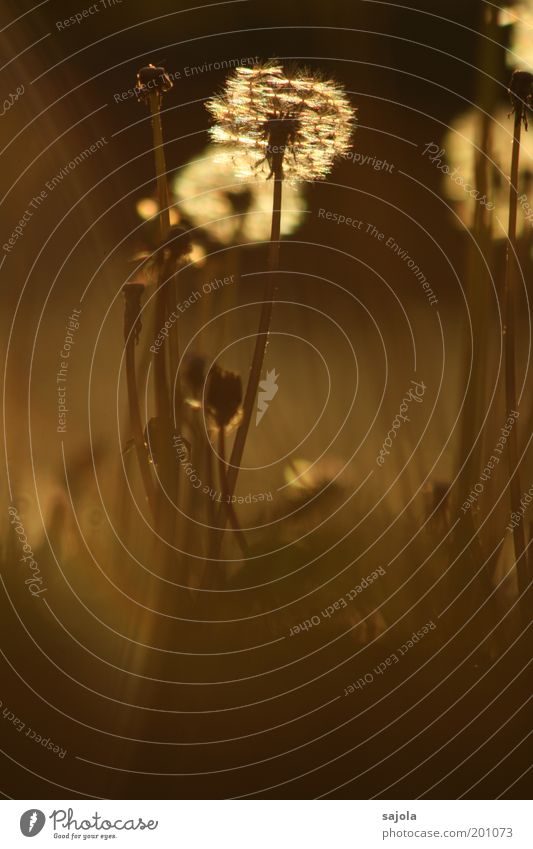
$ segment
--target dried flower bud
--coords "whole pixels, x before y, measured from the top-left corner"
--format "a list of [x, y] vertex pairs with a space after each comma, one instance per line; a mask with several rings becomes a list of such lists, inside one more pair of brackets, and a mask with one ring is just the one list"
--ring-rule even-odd
[[509, 86], [509, 90], [513, 111], [519, 114], [521, 119], [524, 123], [526, 131], [528, 127], [527, 116], [527, 110], [531, 105], [531, 101], [533, 94], [533, 75], [525, 71], [515, 70], [512, 75]]
[[152, 64], [149, 64], [138, 71], [136, 80], [135, 91], [138, 100], [142, 102], [146, 102], [150, 95], [157, 92], [161, 95], [172, 88], [173, 84], [169, 76], [163, 67], [157, 67]]
[[227, 427], [234, 424], [240, 418], [242, 398], [242, 382], [240, 376], [236, 373], [224, 370], [214, 365], [209, 373], [206, 388], [206, 407], [218, 428]]

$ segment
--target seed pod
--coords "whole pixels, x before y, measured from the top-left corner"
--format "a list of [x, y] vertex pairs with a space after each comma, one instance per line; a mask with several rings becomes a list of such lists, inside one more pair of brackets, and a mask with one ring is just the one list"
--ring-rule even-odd
[[150, 95], [157, 92], [161, 95], [173, 87], [172, 81], [163, 67], [157, 67], [152, 64], [149, 64], [138, 71], [134, 90], [138, 100], [145, 103]]
[[509, 88], [513, 112], [519, 113], [526, 129], [528, 128], [527, 115], [527, 110], [531, 105], [531, 101], [533, 94], [533, 75], [527, 71], [515, 70], [512, 75]]
[[242, 382], [240, 376], [236, 373], [224, 370], [214, 364], [209, 374], [206, 389], [206, 406], [209, 414], [219, 428], [227, 427], [237, 419], [240, 414], [242, 399]]

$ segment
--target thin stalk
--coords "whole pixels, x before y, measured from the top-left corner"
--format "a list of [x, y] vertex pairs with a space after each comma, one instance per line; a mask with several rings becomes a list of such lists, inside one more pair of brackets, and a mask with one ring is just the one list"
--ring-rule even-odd
[[126, 345], [126, 366], [130, 421], [132, 426], [134, 442], [143, 484], [152, 515], [155, 519], [157, 514], [155, 494], [146, 448], [144, 441], [142, 425], [140, 415], [135, 369], [135, 342], [131, 336]]
[[[230, 499], [234, 493], [241, 464], [262, 370], [267, 343], [276, 289], [276, 273], [279, 267], [282, 191], [283, 185], [283, 174], [282, 159], [275, 163], [274, 174], [273, 207], [267, 278], [263, 298], [253, 357], [243, 405], [243, 413], [241, 422], [236, 434], [227, 474], [227, 486]], [[227, 518], [223, 513], [220, 518], [221, 527], [213, 533], [210, 555], [210, 559], [218, 559]]]
[[234, 492], [251, 420], [260, 379], [267, 345], [276, 287], [276, 275], [279, 265], [282, 189], [283, 185], [283, 173], [281, 167], [275, 172], [272, 221], [269, 255], [268, 271], [252, 363], [243, 406], [243, 416], [235, 438], [230, 460], [230, 467], [228, 473], [228, 484], [230, 495]]
[[209, 493], [207, 505], [207, 520], [210, 527], [213, 528], [216, 520], [216, 513], [214, 501], [212, 497], [214, 490], [213, 459], [213, 451], [210, 439], [206, 436], [204, 436], [206, 453], [205, 458], [205, 462], [207, 485], [209, 489]]
[[533, 575], [533, 549], [530, 542], [533, 540], [533, 522], [529, 522], [529, 546], [526, 553], [527, 559], [527, 568], [528, 574], [527, 576], [529, 584], [527, 595], [523, 598], [523, 609], [526, 610], [527, 608], [531, 609], [531, 594], [533, 590], [531, 579]]
[[160, 242], [164, 244], [168, 238], [170, 230], [170, 223], [168, 193], [168, 187], [166, 175], [166, 164], [164, 150], [164, 144], [161, 119], [161, 105], [162, 99], [159, 92], [153, 91], [149, 96], [149, 105], [150, 109], [153, 138], [153, 144], [157, 182], [157, 188], [159, 212]]
[[[168, 499], [177, 499], [178, 487], [178, 475], [171, 445], [172, 437], [171, 428], [172, 416], [171, 401], [166, 359], [167, 351], [164, 344], [154, 356], [155, 398], [157, 416], [161, 428], [162, 438], [162, 449], [161, 460], [158, 470], [162, 482], [158, 492], [158, 518], [159, 530], [168, 542], [172, 543], [174, 536], [174, 518], [171, 504]], [[156, 90], [151, 92], [148, 99], [151, 116], [159, 213], [160, 246], [161, 258], [158, 267], [157, 289], [155, 299], [155, 336], [157, 336], [167, 320], [168, 312], [168, 300], [172, 287], [166, 284], [167, 264], [164, 259], [163, 251], [170, 232], [168, 189], [161, 117], [162, 95]]]
[[[494, 266], [494, 244], [492, 236], [492, 214], [483, 203], [475, 202], [471, 239], [468, 243], [465, 296], [472, 329], [472, 352], [470, 362], [466, 355], [469, 348], [468, 324], [464, 325], [464, 335], [461, 384], [466, 392], [460, 426], [459, 459], [460, 468], [455, 496], [456, 511], [478, 479], [486, 437], [483, 425], [486, 403], [486, 380], [487, 360], [490, 355], [487, 315], [491, 307], [489, 282], [485, 269]], [[474, 156], [475, 186], [479, 196], [491, 199], [492, 189], [490, 177], [492, 122], [498, 88], [491, 81], [497, 78], [501, 51], [498, 10], [488, 7], [482, 11], [481, 35], [479, 46], [478, 65], [488, 72], [477, 79], [475, 100], [479, 105], [478, 129], [476, 135], [478, 142]], [[461, 550], [470, 548], [464, 560], [470, 567], [484, 559], [480, 539], [473, 516], [470, 512], [462, 520], [456, 532]]]
[[[161, 117], [161, 95], [156, 91], [150, 94], [149, 101], [152, 123], [153, 143], [157, 184], [159, 219], [160, 242], [163, 246], [168, 240], [171, 228], [170, 221], [168, 185], [166, 174], [166, 164]], [[176, 276], [163, 263], [164, 273], [161, 273], [158, 285], [166, 287], [160, 299], [165, 302], [163, 324], [169, 314], [174, 310], [178, 297]], [[170, 325], [168, 343], [169, 365], [179, 363], [179, 342], [177, 321]], [[161, 329], [161, 325], [157, 329], [157, 333]], [[160, 375], [160, 383], [162, 383], [162, 376]]]
[[[153, 91], [149, 96], [149, 105], [151, 116], [159, 213], [160, 246], [164, 245], [168, 238], [170, 230], [168, 195], [168, 188], [166, 176], [166, 167], [161, 117], [161, 94], [157, 91]], [[154, 354], [154, 366], [156, 389], [156, 404], [157, 414], [161, 421], [165, 421], [169, 416], [170, 408], [166, 370], [164, 345], [158, 354]], [[158, 273], [155, 314], [155, 336], [158, 335], [166, 320], [167, 311], [166, 296], [164, 288], [164, 268], [165, 264], [161, 259], [158, 265]]]
[[235, 532], [238, 544], [244, 557], [247, 558], [249, 554], [249, 550], [241, 528], [238, 519], [236, 512], [231, 501], [231, 497], [228, 490], [226, 456], [225, 453], [225, 439], [224, 428], [220, 427], [218, 433], [219, 476], [223, 502], [231, 526]]
[[143, 287], [137, 284], [126, 284], [125, 291], [126, 301], [124, 327], [124, 338], [126, 350], [126, 368], [129, 414], [140, 472], [147, 499], [153, 518], [157, 515], [155, 491], [144, 438], [136, 377], [135, 356], [135, 349], [140, 328], [140, 299]]
[[[453, 512], [458, 513], [467, 493], [471, 492], [478, 479], [489, 430], [483, 423], [488, 421], [487, 398], [487, 363], [490, 359], [491, 349], [488, 333], [490, 324], [487, 318], [491, 309], [491, 288], [488, 270], [494, 268], [495, 250], [492, 221], [493, 215], [486, 205], [475, 201], [471, 234], [467, 244], [467, 252], [465, 296], [467, 313], [471, 321], [472, 345], [470, 350], [470, 324], [464, 319], [460, 387], [465, 391], [460, 426], [457, 485], [453, 495]], [[474, 101], [479, 105], [474, 160], [475, 187], [480, 198], [492, 199], [493, 189], [491, 174], [492, 152], [491, 147], [493, 115], [499, 93], [496, 83], [501, 59], [501, 29], [498, 24], [498, 10], [488, 6], [480, 11], [481, 22], [477, 64], [487, 72], [477, 77]], [[472, 582], [466, 601], [470, 607], [481, 608], [491, 615], [483, 603], [492, 593], [493, 559], [484, 549], [483, 536], [478, 532], [482, 515], [473, 509], [462, 516], [450, 538], [450, 557], [455, 560], [458, 554], [457, 566], [452, 572], [454, 579], [446, 581], [450, 602], [477, 571], [480, 563], [486, 563], [477, 581]], [[482, 632], [485, 626], [480, 616], [478, 626]], [[499, 278], [498, 289], [503, 285]]]
[[[518, 192], [518, 172], [520, 149], [521, 128], [523, 116], [522, 108], [515, 108], [512, 156], [510, 180], [508, 238], [506, 265], [503, 296], [503, 330], [505, 342], [505, 385], [506, 411], [508, 415], [517, 408], [515, 349], [515, 304], [517, 281], [516, 269], [517, 253], [516, 227]], [[520, 508], [521, 489], [518, 442], [518, 422], [510, 431], [508, 445], [508, 459], [511, 512], [518, 512]], [[524, 524], [521, 520], [514, 530], [513, 537], [519, 592], [525, 594], [528, 583], [528, 574]], [[521, 607], [524, 624], [527, 620], [527, 613], [522, 603]]]
[[[178, 320], [170, 323], [168, 338], [168, 375], [169, 409], [175, 416], [176, 420], [181, 422], [183, 401], [180, 383], [174, 380], [174, 370], [179, 362]], [[165, 320], [175, 310], [178, 302], [178, 276], [175, 263], [172, 257], [162, 263], [161, 278], [165, 287], [165, 295], [166, 305]]]
[[[482, 204], [476, 203], [471, 238], [468, 244], [465, 295], [468, 313], [471, 321], [472, 341], [471, 360], [466, 355], [469, 348], [467, 330], [468, 326], [465, 321], [461, 385], [466, 388], [462, 415], [459, 448], [459, 458], [460, 468], [455, 496], [457, 510], [477, 481], [485, 442], [485, 428], [481, 425], [485, 409], [487, 360], [489, 356], [487, 313], [490, 309], [490, 292], [484, 266], [480, 262], [480, 253], [490, 267], [494, 254], [490, 214]], [[453, 541], [462, 553], [461, 562], [468, 575], [477, 570], [479, 562], [487, 562], [478, 582], [472, 586], [472, 592], [478, 591], [478, 597], [473, 601], [478, 607], [490, 593], [491, 584], [492, 560], [485, 558], [473, 511], [463, 516], [453, 535]], [[475, 170], [476, 188], [480, 196], [490, 197], [488, 165], [491, 159], [490, 141], [492, 117], [488, 110], [480, 116], [479, 135], [479, 148], [475, 156]], [[487, 101], [487, 95], [482, 99]]]
[[[524, 226], [524, 232], [521, 239], [521, 249], [520, 262], [528, 289], [527, 293], [530, 305], [533, 301], [533, 226]], [[533, 433], [533, 404], [530, 403], [526, 422], [522, 429], [524, 433]], [[521, 189], [529, 198], [532, 193], [532, 185], [522, 184]], [[532, 572], [530, 563], [529, 573], [531, 579]], [[531, 560], [532, 551], [527, 560]], [[533, 184], [533, 180], [526, 181]], [[532, 537], [528, 536], [530, 542]]]

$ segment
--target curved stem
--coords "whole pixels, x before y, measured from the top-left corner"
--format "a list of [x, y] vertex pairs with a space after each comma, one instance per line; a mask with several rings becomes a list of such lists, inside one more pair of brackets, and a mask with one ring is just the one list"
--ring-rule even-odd
[[[279, 267], [279, 261], [283, 176], [282, 161], [275, 166], [274, 177], [273, 206], [268, 271], [252, 363], [243, 405], [243, 416], [235, 438], [227, 475], [228, 493], [230, 497], [234, 494], [253, 411], [265, 355], [276, 288], [276, 273]], [[213, 536], [209, 559], [217, 559], [219, 555], [226, 521], [226, 517], [221, 514], [221, 527]]]
[[228, 485], [230, 493], [234, 492], [251, 420], [260, 379], [267, 344], [276, 286], [276, 273], [279, 267], [279, 261], [282, 189], [283, 183], [283, 175], [278, 172], [275, 177], [274, 184], [273, 209], [268, 271], [252, 363], [246, 392], [243, 404], [243, 417], [237, 432], [230, 460], [230, 467], [228, 473]]
[[[139, 322], [138, 313], [135, 309], [135, 304], [126, 301], [124, 331], [126, 351], [126, 368], [129, 414], [140, 471], [146, 495], [153, 518], [157, 515], [155, 490], [148, 459], [144, 438], [137, 386], [135, 362], [135, 350], [137, 335], [139, 331]], [[131, 312], [133, 306], [134, 313]], [[127, 299], [131, 297], [127, 295]]]
[[[157, 188], [159, 215], [160, 247], [168, 240], [170, 225], [168, 202], [168, 189], [166, 177], [166, 167], [161, 117], [161, 95], [155, 90], [149, 96]], [[161, 422], [166, 421], [169, 416], [170, 407], [166, 369], [166, 345], [162, 345], [158, 353], [154, 355], [154, 365], [156, 392], [156, 403], [157, 415]], [[165, 265], [162, 254], [159, 255], [156, 300], [154, 315], [155, 321], [154, 336], [158, 335], [165, 323], [167, 311], [166, 294], [164, 289]]]
[[[158, 92], [154, 92], [150, 95], [149, 102], [151, 115], [159, 213], [160, 246], [163, 246], [168, 240], [171, 228], [170, 219], [168, 185], [166, 173], [166, 164], [161, 117], [161, 96]], [[161, 271], [158, 281], [158, 287], [165, 287], [165, 291], [158, 292], [158, 299], [162, 302], [160, 308], [156, 311], [157, 321], [163, 320], [156, 329], [156, 333], [160, 331], [167, 317], [175, 307], [178, 295], [175, 271], [163, 260], [161, 264]], [[179, 363], [179, 353], [178, 322], [172, 322], [169, 331], [168, 345], [170, 365]], [[160, 374], [158, 379], [156, 370], [156, 378], [159, 384], [158, 392], [162, 392], [163, 380], [166, 386], [166, 374]], [[181, 399], [179, 399], [179, 406], [181, 408]], [[164, 371], [160, 365], [160, 372]]]
[[[154, 355], [155, 393], [156, 414], [161, 428], [162, 442], [161, 461], [158, 468], [161, 482], [158, 492], [158, 530], [171, 543], [174, 537], [174, 512], [169, 499], [176, 500], [178, 493], [178, 472], [176, 468], [171, 445], [172, 439], [172, 414], [170, 392], [166, 360], [169, 347], [165, 343]], [[161, 94], [155, 90], [149, 96], [159, 211], [160, 247], [162, 252], [170, 231], [168, 189], [161, 117]], [[158, 276], [154, 315], [155, 322], [154, 335], [158, 335], [167, 320], [169, 296], [172, 287], [166, 281], [167, 264], [162, 253], [158, 265]]]
[[220, 427], [218, 433], [219, 474], [224, 507], [226, 510], [230, 524], [236, 533], [236, 538], [242, 553], [246, 559], [249, 554], [249, 550], [241, 528], [238, 519], [236, 512], [231, 501], [231, 496], [229, 492], [227, 478], [227, 469], [225, 451], [225, 441], [224, 428]]
[[209, 436], [202, 434], [201, 438], [205, 439], [205, 444], [206, 454], [205, 461], [207, 485], [209, 490], [208, 498], [207, 515], [208, 524], [213, 528], [214, 528], [216, 520], [216, 512], [214, 502], [212, 496], [214, 493], [213, 458], [213, 450]]
[[168, 187], [166, 175], [166, 164], [164, 150], [164, 144], [161, 117], [161, 96], [159, 92], [153, 91], [149, 96], [149, 104], [151, 117], [157, 186], [159, 212], [160, 242], [163, 244], [168, 238], [170, 230], [170, 223], [168, 193]]
[[[515, 303], [517, 279], [516, 272], [517, 256], [516, 227], [518, 188], [518, 172], [522, 115], [521, 109], [515, 109], [510, 185], [509, 206], [508, 241], [505, 278], [503, 296], [503, 329], [505, 340], [505, 391], [507, 416], [517, 409], [515, 350]], [[518, 440], [518, 423], [510, 430], [508, 446], [508, 460], [511, 512], [518, 512], [520, 508], [521, 491]], [[528, 584], [528, 569], [526, 557], [525, 531], [522, 519], [514, 530], [513, 537], [519, 592], [524, 594]]]

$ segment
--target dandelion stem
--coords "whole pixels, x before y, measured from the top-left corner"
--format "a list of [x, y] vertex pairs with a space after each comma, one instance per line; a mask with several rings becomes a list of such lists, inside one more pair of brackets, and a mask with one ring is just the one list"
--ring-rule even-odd
[[213, 449], [210, 439], [202, 433], [202, 435], [205, 440], [205, 444], [206, 454], [205, 461], [207, 484], [209, 490], [207, 502], [207, 520], [209, 525], [213, 528], [216, 520], [216, 512], [213, 499], [214, 489], [213, 460]]
[[166, 164], [164, 150], [164, 144], [161, 119], [161, 96], [158, 91], [154, 91], [149, 96], [149, 104], [151, 116], [153, 139], [153, 145], [156, 171], [159, 214], [160, 240], [161, 244], [164, 244], [168, 238], [170, 230], [169, 204], [168, 197], [168, 187], [166, 175]]
[[124, 324], [124, 333], [129, 414], [141, 476], [147, 499], [153, 516], [156, 517], [156, 500], [153, 481], [150, 469], [146, 447], [144, 440], [137, 385], [135, 361], [135, 348], [140, 328], [140, 299], [143, 287], [137, 284], [126, 284], [124, 291], [126, 300]]
[[[170, 228], [167, 179], [161, 118], [161, 94], [157, 91], [153, 91], [149, 96], [149, 103], [151, 118], [157, 187], [159, 214], [160, 245], [163, 246], [168, 239]], [[154, 366], [156, 389], [156, 402], [157, 414], [163, 423], [168, 418], [170, 409], [166, 371], [165, 353], [164, 348], [154, 356]], [[166, 319], [166, 297], [164, 289], [164, 271], [165, 265], [162, 252], [158, 266], [159, 270], [157, 284], [155, 319], [155, 336], [157, 336]]]
[[[503, 328], [505, 343], [505, 390], [507, 414], [517, 410], [515, 349], [515, 304], [517, 281], [517, 251], [516, 228], [518, 189], [518, 171], [520, 150], [521, 128], [523, 117], [522, 108], [516, 107], [514, 115], [514, 126], [509, 199], [508, 241], [503, 296]], [[518, 423], [509, 433], [508, 452], [509, 480], [511, 512], [519, 512], [521, 492], [518, 441]], [[513, 537], [518, 583], [520, 593], [525, 593], [528, 583], [528, 572], [526, 556], [525, 532], [523, 522], [519, 522], [513, 533]], [[522, 607], [522, 614], [526, 622], [526, 612]]]
[[[278, 158], [273, 168], [274, 179], [272, 223], [269, 253], [268, 271], [263, 298], [253, 358], [243, 405], [243, 413], [241, 422], [236, 434], [227, 474], [227, 487], [229, 499], [233, 496], [241, 464], [262, 370], [267, 343], [276, 289], [276, 273], [279, 267], [282, 192], [283, 184], [283, 173], [282, 158]], [[221, 527], [213, 534], [210, 559], [217, 559], [219, 555], [227, 516], [220, 515]]]
[[[150, 94], [149, 100], [152, 123], [153, 143], [156, 170], [159, 219], [160, 242], [162, 246], [167, 242], [170, 232], [170, 219], [168, 185], [166, 174], [166, 164], [161, 117], [161, 94], [156, 91]], [[165, 286], [165, 295], [161, 294], [161, 301], [165, 302], [164, 318], [163, 323], [157, 329], [157, 333], [163, 325], [167, 315], [171, 313], [178, 298], [176, 276], [168, 270], [169, 274], [162, 272], [158, 281], [159, 286]], [[179, 343], [177, 322], [172, 322], [169, 331], [169, 360], [171, 365], [179, 362]], [[166, 264], [162, 261], [162, 267], [167, 273]], [[158, 378], [162, 384], [162, 374]]]
[[[160, 424], [163, 443], [159, 473], [162, 480], [158, 495], [158, 517], [159, 529], [167, 540], [172, 543], [173, 535], [173, 513], [168, 499], [177, 498], [178, 488], [178, 477], [171, 446], [171, 425], [172, 419], [170, 391], [166, 365], [166, 346], [163, 346], [154, 356], [155, 390], [156, 413]], [[169, 237], [170, 229], [168, 189], [161, 117], [162, 95], [156, 90], [151, 92], [148, 99], [151, 116], [159, 212], [160, 246], [161, 253], [158, 265], [158, 276], [155, 300], [155, 337], [167, 321], [169, 296], [173, 287], [167, 284], [167, 264], [164, 258], [164, 246]], [[173, 346], [177, 347], [176, 339]]]
[[279, 264], [282, 188], [283, 184], [283, 173], [280, 167], [275, 175], [274, 184], [273, 209], [268, 271], [252, 363], [243, 406], [243, 417], [237, 432], [231, 456], [228, 474], [228, 484], [230, 495], [234, 492], [251, 420], [261, 375], [268, 338], [276, 288], [276, 274]]
[[244, 557], [247, 558], [249, 554], [248, 547], [238, 520], [237, 515], [232, 503], [228, 489], [227, 476], [227, 468], [225, 452], [225, 439], [224, 428], [220, 427], [218, 433], [219, 476], [224, 506], [231, 526], [236, 533], [236, 538], [239, 546]]

